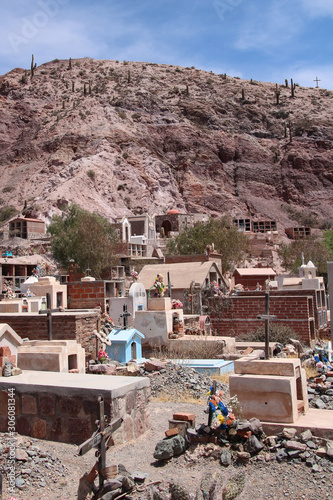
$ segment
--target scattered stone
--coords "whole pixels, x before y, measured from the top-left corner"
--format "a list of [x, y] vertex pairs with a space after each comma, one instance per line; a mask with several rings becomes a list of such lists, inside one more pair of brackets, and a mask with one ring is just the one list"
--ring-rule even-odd
[[316, 407], [314, 408], [321, 409], [326, 409], [326, 404], [319, 398], [317, 399], [313, 402], [313, 405]]
[[286, 450], [297, 450], [301, 452], [302, 452], [306, 451], [307, 447], [308, 446], [304, 443], [302, 443], [297, 441], [289, 440], [290, 441], [286, 441], [285, 446]]
[[282, 432], [282, 437], [286, 439], [290, 440], [294, 439], [297, 433], [297, 430], [294, 428], [284, 428]]
[[306, 442], [312, 439], [312, 434], [310, 430], [308, 429], [304, 431], [300, 434], [300, 439], [302, 442]]
[[220, 461], [222, 465], [226, 467], [230, 465], [231, 465], [232, 460], [232, 456], [230, 452], [227, 449], [223, 448], [220, 457]]
[[327, 441], [326, 446], [326, 452], [328, 457], [333, 458], [333, 441]]
[[251, 457], [250, 453], [243, 451], [237, 451], [236, 455], [238, 460], [242, 463], [246, 464], [247, 463], [248, 463]]
[[28, 456], [27, 452], [22, 449], [18, 448], [16, 448], [15, 453], [15, 457], [17, 461], [24, 461], [24, 462], [28, 461], [29, 456]]
[[180, 434], [171, 438], [162, 440], [157, 443], [154, 454], [154, 458], [157, 460], [164, 460], [180, 454], [185, 451], [186, 444], [185, 440]]
[[255, 435], [251, 435], [248, 439], [246, 443], [244, 445], [244, 450], [251, 454], [252, 455], [259, 453], [264, 447], [264, 445], [259, 441]]

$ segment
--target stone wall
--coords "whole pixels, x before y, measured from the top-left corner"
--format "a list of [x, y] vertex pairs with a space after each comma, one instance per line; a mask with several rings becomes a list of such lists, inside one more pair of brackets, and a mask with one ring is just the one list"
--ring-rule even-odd
[[[222, 299], [213, 299], [216, 306], [212, 305], [210, 315], [213, 328], [218, 336], [230, 336], [235, 337], [243, 333], [254, 331], [264, 326], [264, 321], [257, 319], [257, 316], [265, 314], [265, 293], [255, 293], [241, 294], [224, 299], [223, 307], [219, 308], [218, 301]], [[312, 295], [296, 294], [290, 295], [282, 293], [276, 294], [270, 294], [270, 315], [276, 315], [277, 319], [273, 324], [279, 324], [290, 327], [303, 341], [309, 344], [315, 332], [311, 332], [311, 323], [313, 324], [313, 319], [310, 315], [309, 301], [313, 301]]]
[[[21, 376], [0, 379], [0, 432], [8, 432], [8, 396], [6, 386], [15, 389], [15, 429], [20, 434], [36, 438], [75, 444], [80, 444], [91, 437], [96, 428], [95, 420], [99, 420], [99, 409], [98, 396], [103, 395], [105, 413], [109, 421], [119, 417], [123, 419], [121, 427], [112, 435], [116, 444], [131, 441], [150, 429], [149, 412], [147, 408], [150, 396], [149, 379], [138, 378], [119, 394], [113, 395], [113, 390], [89, 388], [90, 382], [84, 387], [84, 378], [81, 388], [34, 385], [16, 384], [15, 381]], [[109, 379], [111, 388], [114, 377], [99, 375], [86, 375], [95, 379]], [[60, 375], [68, 375], [72, 377], [79, 377], [75, 374], [56, 374]], [[41, 378], [47, 372], [37, 372]], [[133, 377], [120, 377], [129, 380]], [[30, 374], [34, 372], [24, 372]]]

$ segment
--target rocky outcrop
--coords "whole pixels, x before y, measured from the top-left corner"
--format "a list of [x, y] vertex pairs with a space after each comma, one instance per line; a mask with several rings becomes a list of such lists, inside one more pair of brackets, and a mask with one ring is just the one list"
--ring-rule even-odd
[[333, 93], [327, 90], [296, 87], [294, 99], [288, 87], [280, 86], [280, 105], [276, 104], [275, 83], [250, 82], [189, 68], [135, 62], [99, 61], [86, 58], [69, 62], [56, 60], [37, 67], [32, 78], [24, 76], [24, 70], [16, 69], [0, 78], [0, 170], [2, 182], [1, 205], [11, 204], [21, 211], [26, 201], [47, 219], [73, 201], [87, 209], [95, 211], [111, 219], [124, 213], [162, 213], [173, 206], [182, 211], [208, 212], [215, 216], [227, 213], [234, 215], [244, 214], [274, 218], [283, 225], [294, 225], [300, 221], [317, 227], [330, 225], [333, 215], [333, 131], [331, 122]]

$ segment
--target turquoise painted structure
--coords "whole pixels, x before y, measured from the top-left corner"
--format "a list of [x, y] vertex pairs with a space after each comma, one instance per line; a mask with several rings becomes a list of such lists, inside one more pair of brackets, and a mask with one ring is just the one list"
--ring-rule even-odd
[[106, 346], [106, 350], [109, 359], [112, 359], [120, 362], [121, 363], [126, 363], [132, 360], [136, 360], [142, 358], [142, 346], [141, 342], [144, 337], [144, 335], [137, 330], [133, 328], [124, 329], [120, 329], [114, 328], [108, 336], [111, 342], [111, 346]]
[[219, 375], [225, 374], [234, 371], [234, 362], [218, 359], [175, 359], [171, 360], [180, 365], [183, 365], [187, 367], [193, 368], [200, 373], [204, 374], [208, 376]]

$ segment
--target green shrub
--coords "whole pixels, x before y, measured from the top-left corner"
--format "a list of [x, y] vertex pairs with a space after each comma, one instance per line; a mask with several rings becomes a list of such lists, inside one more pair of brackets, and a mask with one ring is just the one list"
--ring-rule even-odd
[[93, 169], [89, 169], [87, 172], [88, 177], [93, 181], [95, 181], [96, 175], [95, 171]]
[[11, 206], [6, 206], [1, 209], [0, 210], [0, 222], [4, 222], [8, 220], [19, 212], [17, 210], [15, 207]]
[[[290, 339], [300, 340], [295, 332], [289, 327], [278, 323], [273, 322], [269, 324], [269, 342], [278, 342], [282, 344], [288, 344]], [[236, 337], [236, 341], [241, 342], [245, 341], [254, 342], [265, 342], [265, 327], [263, 326], [255, 330], [244, 333]]]

